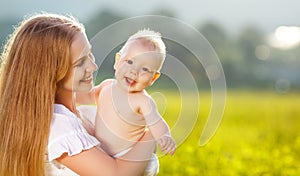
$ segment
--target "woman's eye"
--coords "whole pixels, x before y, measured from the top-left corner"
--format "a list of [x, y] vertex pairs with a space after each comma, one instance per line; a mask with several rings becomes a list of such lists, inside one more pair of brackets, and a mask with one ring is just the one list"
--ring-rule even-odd
[[134, 63], [132, 62], [134, 61], [130, 60], [125, 61], [128, 63], [126, 64], [130, 64], [130, 65]]
[[75, 67], [79, 67], [84, 65], [85, 59], [81, 59], [79, 63], [75, 65], [77, 66]]

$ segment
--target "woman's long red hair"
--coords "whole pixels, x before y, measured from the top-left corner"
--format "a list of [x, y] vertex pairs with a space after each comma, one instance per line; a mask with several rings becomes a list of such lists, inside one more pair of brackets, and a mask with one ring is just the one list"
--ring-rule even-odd
[[31, 17], [23, 21], [10, 37], [3, 49], [1, 56], [0, 83], [0, 176], [40, 176], [45, 175], [45, 165], [44, 160], [49, 134], [51, 121], [53, 114], [53, 108], [57, 86], [57, 83], [65, 77], [70, 65], [70, 47], [77, 33], [84, 30], [83, 26], [73, 18], [59, 15], [43, 13]]

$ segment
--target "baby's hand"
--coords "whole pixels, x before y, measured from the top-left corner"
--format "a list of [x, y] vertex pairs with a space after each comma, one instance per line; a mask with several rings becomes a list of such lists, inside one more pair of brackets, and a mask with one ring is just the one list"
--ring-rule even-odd
[[174, 141], [172, 137], [168, 135], [163, 135], [165, 136], [160, 137], [157, 142], [158, 144], [161, 148], [161, 149], [164, 153], [165, 154], [170, 153], [168, 154], [173, 155], [175, 153], [176, 147], [175, 141]]

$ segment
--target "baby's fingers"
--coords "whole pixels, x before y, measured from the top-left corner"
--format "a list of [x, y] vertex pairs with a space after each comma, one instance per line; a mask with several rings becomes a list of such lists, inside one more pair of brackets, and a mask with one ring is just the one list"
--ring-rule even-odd
[[166, 147], [165, 144], [166, 146], [165, 140], [161, 139], [160, 138], [157, 142], [158, 144], [161, 148], [161, 150], [164, 150], [162, 149]]
[[176, 146], [175, 143], [173, 147], [172, 145], [172, 149], [171, 147], [169, 154], [170, 152], [170, 155], [174, 155], [174, 154], [176, 150]]
[[168, 148], [170, 146], [171, 142], [169, 138], [163, 138], [161, 148], [161, 150], [165, 152]]
[[165, 140], [165, 144], [167, 144], [160, 149], [164, 152], [164, 154], [168, 154], [170, 152], [174, 150], [175, 146], [175, 144], [171, 138], [169, 138]]
[[173, 155], [175, 153], [176, 149], [176, 144], [172, 142], [170, 144], [165, 151], [165, 154], [170, 153], [168, 154]]

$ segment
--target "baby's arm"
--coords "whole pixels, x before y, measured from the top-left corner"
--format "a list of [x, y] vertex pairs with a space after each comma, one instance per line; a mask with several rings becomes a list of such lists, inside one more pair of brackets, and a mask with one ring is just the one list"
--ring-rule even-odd
[[[170, 155], [172, 155], [174, 154], [176, 149], [176, 145], [174, 140], [171, 135], [170, 132], [169, 128], [166, 122], [162, 119], [156, 123], [152, 125], [149, 126], [149, 129], [153, 135], [154, 136], [155, 136], [154, 133], [158, 136], [161, 136], [157, 139], [156, 139], [158, 144], [161, 148], [161, 149], [165, 154], [170, 153]], [[159, 135], [162, 134], [164, 135]]]
[[104, 87], [112, 83], [113, 79], [106, 79], [98, 85], [92, 88], [92, 90], [88, 92], [77, 92], [76, 95], [76, 103], [79, 104], [95, 104], [103, 87]]
[[160, 146], [162, 151], [166, 154], [169, 153], [173, 155], [176, 149], [176, 145], [175, 142], [171, 136], [170, 130], [167, 124], [161, 116], [157, 110], [157, 108], [155, 102], [150, 98], [152, 97], [147, 97], [149, 98], [145, 101], [141, 103], [141, 107], [140, 108], [141, 112], [145, 118], [146, 121], [149, 129], [155, 139]]

